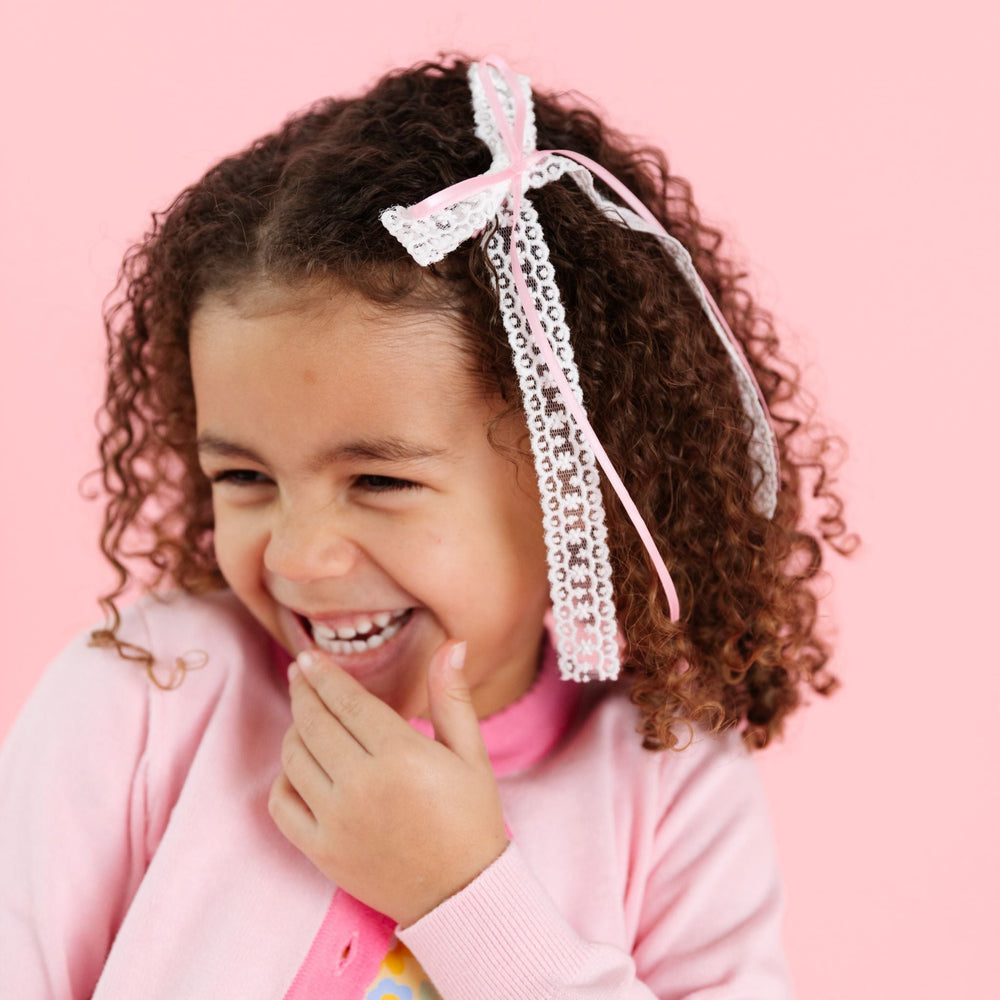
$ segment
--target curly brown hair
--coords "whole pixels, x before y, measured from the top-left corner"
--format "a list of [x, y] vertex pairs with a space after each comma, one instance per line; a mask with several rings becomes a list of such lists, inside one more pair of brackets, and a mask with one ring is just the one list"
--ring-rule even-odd
[[[772, 413], [782, 462], [777, 510], [771, 520], [754, 510], [752, 493], [758, 470], [750, 456], [751, 428], [727, 357], [695, 296], [655, 239], [610, 221], [572, 181], [560, 180], [531, 193], [546, 233], [593, 425], [670, 565], [684, 616], [671, 623], [654, 569], [614, 493], [604, 490], [618, 614], [629, 643], [626, 662], [645, 746], [677, 747], [678, 731], [698, 725], [714, 732], [739, 725], [748, 747], [765, 747], [809, 689], [828, 695], [838, 683], [825, 668], [831, 649], [817, 627], [816, 579], [822, 564], [822, 542], [846, 556], [858, 543], [844, 524], [842, 501], [831, 488], [831, 437], [817, 425], [797, 368], [781, 357], [772, 319], [743, 288], [744, 274], [721, 252], [722, 234], [701, 221], [688, 182], [670, 173], [664, 154], [629, 141], [577, 99], [535, 92], [539, 149], [573, 149], [600, 163], [631, 189], [686, 248], [747, 356]], [[331, 278], [382, 304], [458, 309], [475, 369], [489, 390], [512, 402], [520, 398], [482, 235], [428, 270], [419, 268], [378, 220], [385, 207], [410, 203], [490, 167], [490, 151], [474, 137], [465, 58], [455, 56], [389, 74], [359, 99], [320, 101], [241, 152], [218, 163], [153, 220], [152, 231], [126, 255], [116, 296], [104, 314], [109, 340], [107, 395], [101, 414], [100, 451], [107, 505], [100, 547], [119, 575], [117, 586], [100, 600], [110, 619], [91, 639], [145, 663], [154, 681], [152, 653], [119, 639], [117, 600], [134, 577], [127, 564], [136, 558], [154, 570], [148, 588], [170, 585], [194, 594], [225, 587], [213, 551], [211, 486], [199, 468], [188, 344], [190, 318], [204, 296], [265, 278], [287, 284]], [[821, 509], [811, 530], [804, 524], [809, 483]]]

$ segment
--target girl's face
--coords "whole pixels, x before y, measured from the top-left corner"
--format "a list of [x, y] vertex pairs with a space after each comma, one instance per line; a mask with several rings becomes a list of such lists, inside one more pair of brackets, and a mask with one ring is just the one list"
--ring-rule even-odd
[[[331, 652], [341, 666], [404, 717], [426, 714], [426, 672], [432, 653], [448, 638], [468, 641], [466, 672], [480, 718], [519, 698], [535, 676], [548, 598], [546, 559], [534, 469], [499, 454], [487, 440], [487, 428], [502, 406], [483, 397], [470, 378], [456, 323], [445, 315], [380, 309], [357, 294], [325, 288], [303, 297], [273, 292], [209, 297], [192, 318], [191, 347], [201, 466], [213, 484], [216, 556], [227, 582], [261, 624], [292, 653], [314, 642]], [[493, 433], [499, 445], [518, 446], [525, 430], [520, 416], [503, 418]]]

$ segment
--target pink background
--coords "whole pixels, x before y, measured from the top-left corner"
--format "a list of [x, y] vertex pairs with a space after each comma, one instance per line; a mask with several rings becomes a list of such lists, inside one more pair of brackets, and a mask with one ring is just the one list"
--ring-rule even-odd
[[827, 615], [838, 623], [842, 694], [796, 718], [785, 743], [762, 757], [787, 884], [787, 941], [798, 994], [811, 1000], [996, 995], [998, 755], [994, 726], [1000, 701], [1000, 658], [987, 626], [996, 619], [997, 499], [993, 490], [997, 391], [987, 372], [997, 358], [995, 313], [998, 215], [997, 79], [987, 74], [998, 32], [996, 4], [963, 0], [935, 5], [851, 0], [832, 5], [776, 2], [617, 3], [584, 16], [578, 3], [509, 0], [494, 17], [485, 3], [176, 2], [161, 5], [113, 1], [42, 3], [7, 12], [0, 72], [3, 129], [0, 240], [4, 356], [0, 371], [4, 517], [0, 521], [0, 608], [9, 651], [0, 673], [0, 736], [51, 656], [74, 634], [97, 620], [93, 596], [110, 579], [96, 554], [97, 507], [79, 500], [78, 481], [93, 464], [93, 419], [102, 381], [101, 297], [112, 287], [120, 255], [158, 209], [208, 165], [319, 95], [357, 90], [383, 69], [450, 48], [500, 52], [543, 86], [577, 88], [599, 100], [615, 123], [665, 146], [676, 171], [690, 178], [707, 218], [724, 224], [753, 265], [753, 284], [778, 316], [831, 425], [851, 443], [841, 479], [852, 524], [867, 541], [858, 558], [835, 562]]

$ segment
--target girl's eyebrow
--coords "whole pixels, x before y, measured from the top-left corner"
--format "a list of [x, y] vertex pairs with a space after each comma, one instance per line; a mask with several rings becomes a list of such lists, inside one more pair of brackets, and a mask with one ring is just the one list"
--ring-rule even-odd
[[[308, 464], [311, 469], [324, 467], [339, 460], [352, 459], [365, 459], [389, 462], [404, 462], [447, 457], [449, 453], [447, 449], [431, 447], [396, 437], [364, 438], [331, 447], [315, 457]], [[197, 445], [199, 453], [210, 453], [219, 457], [248, 460], [258, 464], [266, 464], [253, 450], [210, 432], [205, 432], [198, 436]]]
[[325, 465], [330, 462], [348, 458], [373, 459], [391, 462], [401, 462], [446, 457], [448, 453], [447, 449], [426, 446], [397, 437], [360, 439], [333, 447], [320, 456], [318, 465]]

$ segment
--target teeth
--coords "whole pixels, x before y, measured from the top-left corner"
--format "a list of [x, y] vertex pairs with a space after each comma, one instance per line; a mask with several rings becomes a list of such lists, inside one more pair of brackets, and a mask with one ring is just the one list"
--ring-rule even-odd
[[[406, 612], [395, 616], [384, 611], [371, 617], [358, 617], [354, 623], [354, 627], [344, 626], [333, 628], [317, 623], [311, 623], [314, 640], [318, 646], [336, 655], [347, 655], [376, 649], [394, 636], [399, 630], [406, 619]], [[373, 629], [381, 629], [370, 635], [357, 637]]]

